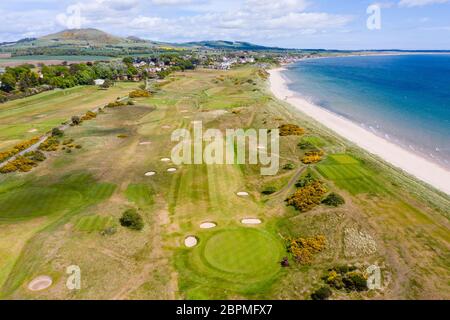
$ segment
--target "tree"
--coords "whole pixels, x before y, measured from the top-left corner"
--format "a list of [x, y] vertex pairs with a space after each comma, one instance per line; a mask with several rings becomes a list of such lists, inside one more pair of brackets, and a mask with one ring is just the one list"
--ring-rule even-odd
[[71, 120], [73, 125], [79, 125], [81, 122], [81, 120], [79, 116], [72, 116]]
[[16, 79], [13, 74], [12, 74], [8, 72], [4, 74], [1, 79], [2, 83], [2, 89], [7, 92], [11, 92], [11, 91], [15, 90], [16, 86]]
[[329, 206], [337, 207], [345, 203], [345, 201], [343, 197], [338, 194], [334, 193], [331, 193], [321, 202]]
[[128, 56], [129, 57], [124, 57], [122, 61], [126, 64], [129, 65], [133, 64], [133, 60], [134, 62], [133, 58]]
[[122, 216], [119, 221], [121, 225], [130, 229], [135, 230], [142, 230], [144, 226], [144, 222], [140, 214], [134, 209], [127, 209], [122, 215]]

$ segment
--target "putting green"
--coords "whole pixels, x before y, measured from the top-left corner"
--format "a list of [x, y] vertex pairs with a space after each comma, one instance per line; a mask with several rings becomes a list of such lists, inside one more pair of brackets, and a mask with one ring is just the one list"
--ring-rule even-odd
[[216, 233], [208, 239], [202, 249], [202, 255], [207, 265], [218, 271], [237, 274], [248, 274], [254, 276], [262, 276], [276, 272], [279, 268], [279, 263], [281, 256], [279, 242], [269, 234], [256, 229], [246, 228], [236, 228], [238, 229], [224, 230]]

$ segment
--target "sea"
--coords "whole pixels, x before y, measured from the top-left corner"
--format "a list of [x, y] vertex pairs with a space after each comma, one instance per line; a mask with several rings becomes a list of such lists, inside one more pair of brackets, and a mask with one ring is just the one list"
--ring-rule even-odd
[[391, 55], [338, 57], [307, 59], [287, 66], [283, 74], [288, 80], [288, 88], [316, 105], [348, 119], [370, 131], [384, 138], [424, 157], [450, 170], [450, 54], [416, 54], [414, 55]]

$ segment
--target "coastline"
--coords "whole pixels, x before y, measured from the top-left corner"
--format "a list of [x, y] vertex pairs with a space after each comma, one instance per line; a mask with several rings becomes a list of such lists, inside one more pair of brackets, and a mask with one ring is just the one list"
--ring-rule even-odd
[[268, 71], [270, 75], [270, 88], [275, 97], [290, 104], [298, 110], [304, 113], [341, 136], [369, 152], [378, 156], [392, 165], [412, 175], [417, 178], [450, 195], [450, 172], [442, 167], [422, 157], [378, 136], [354, 123], [327, 110], [311, 103], [304, 99], [294, 92], [288, 89], [287, 84], [287, 80], [283, 77], [282, 72], [285, 68], [276, 68]]

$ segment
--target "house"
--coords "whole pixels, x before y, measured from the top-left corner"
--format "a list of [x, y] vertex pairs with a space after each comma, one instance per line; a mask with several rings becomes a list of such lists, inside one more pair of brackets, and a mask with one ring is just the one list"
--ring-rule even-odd
[[105, 82], [105, 80], [101, 79], [95, 79], [94, 81], [95, 85], [100, 86], [104, 84]]
[[5, 73], [6, 71], [6, 69], [2, 67], [0, 67], [0, 75]]

